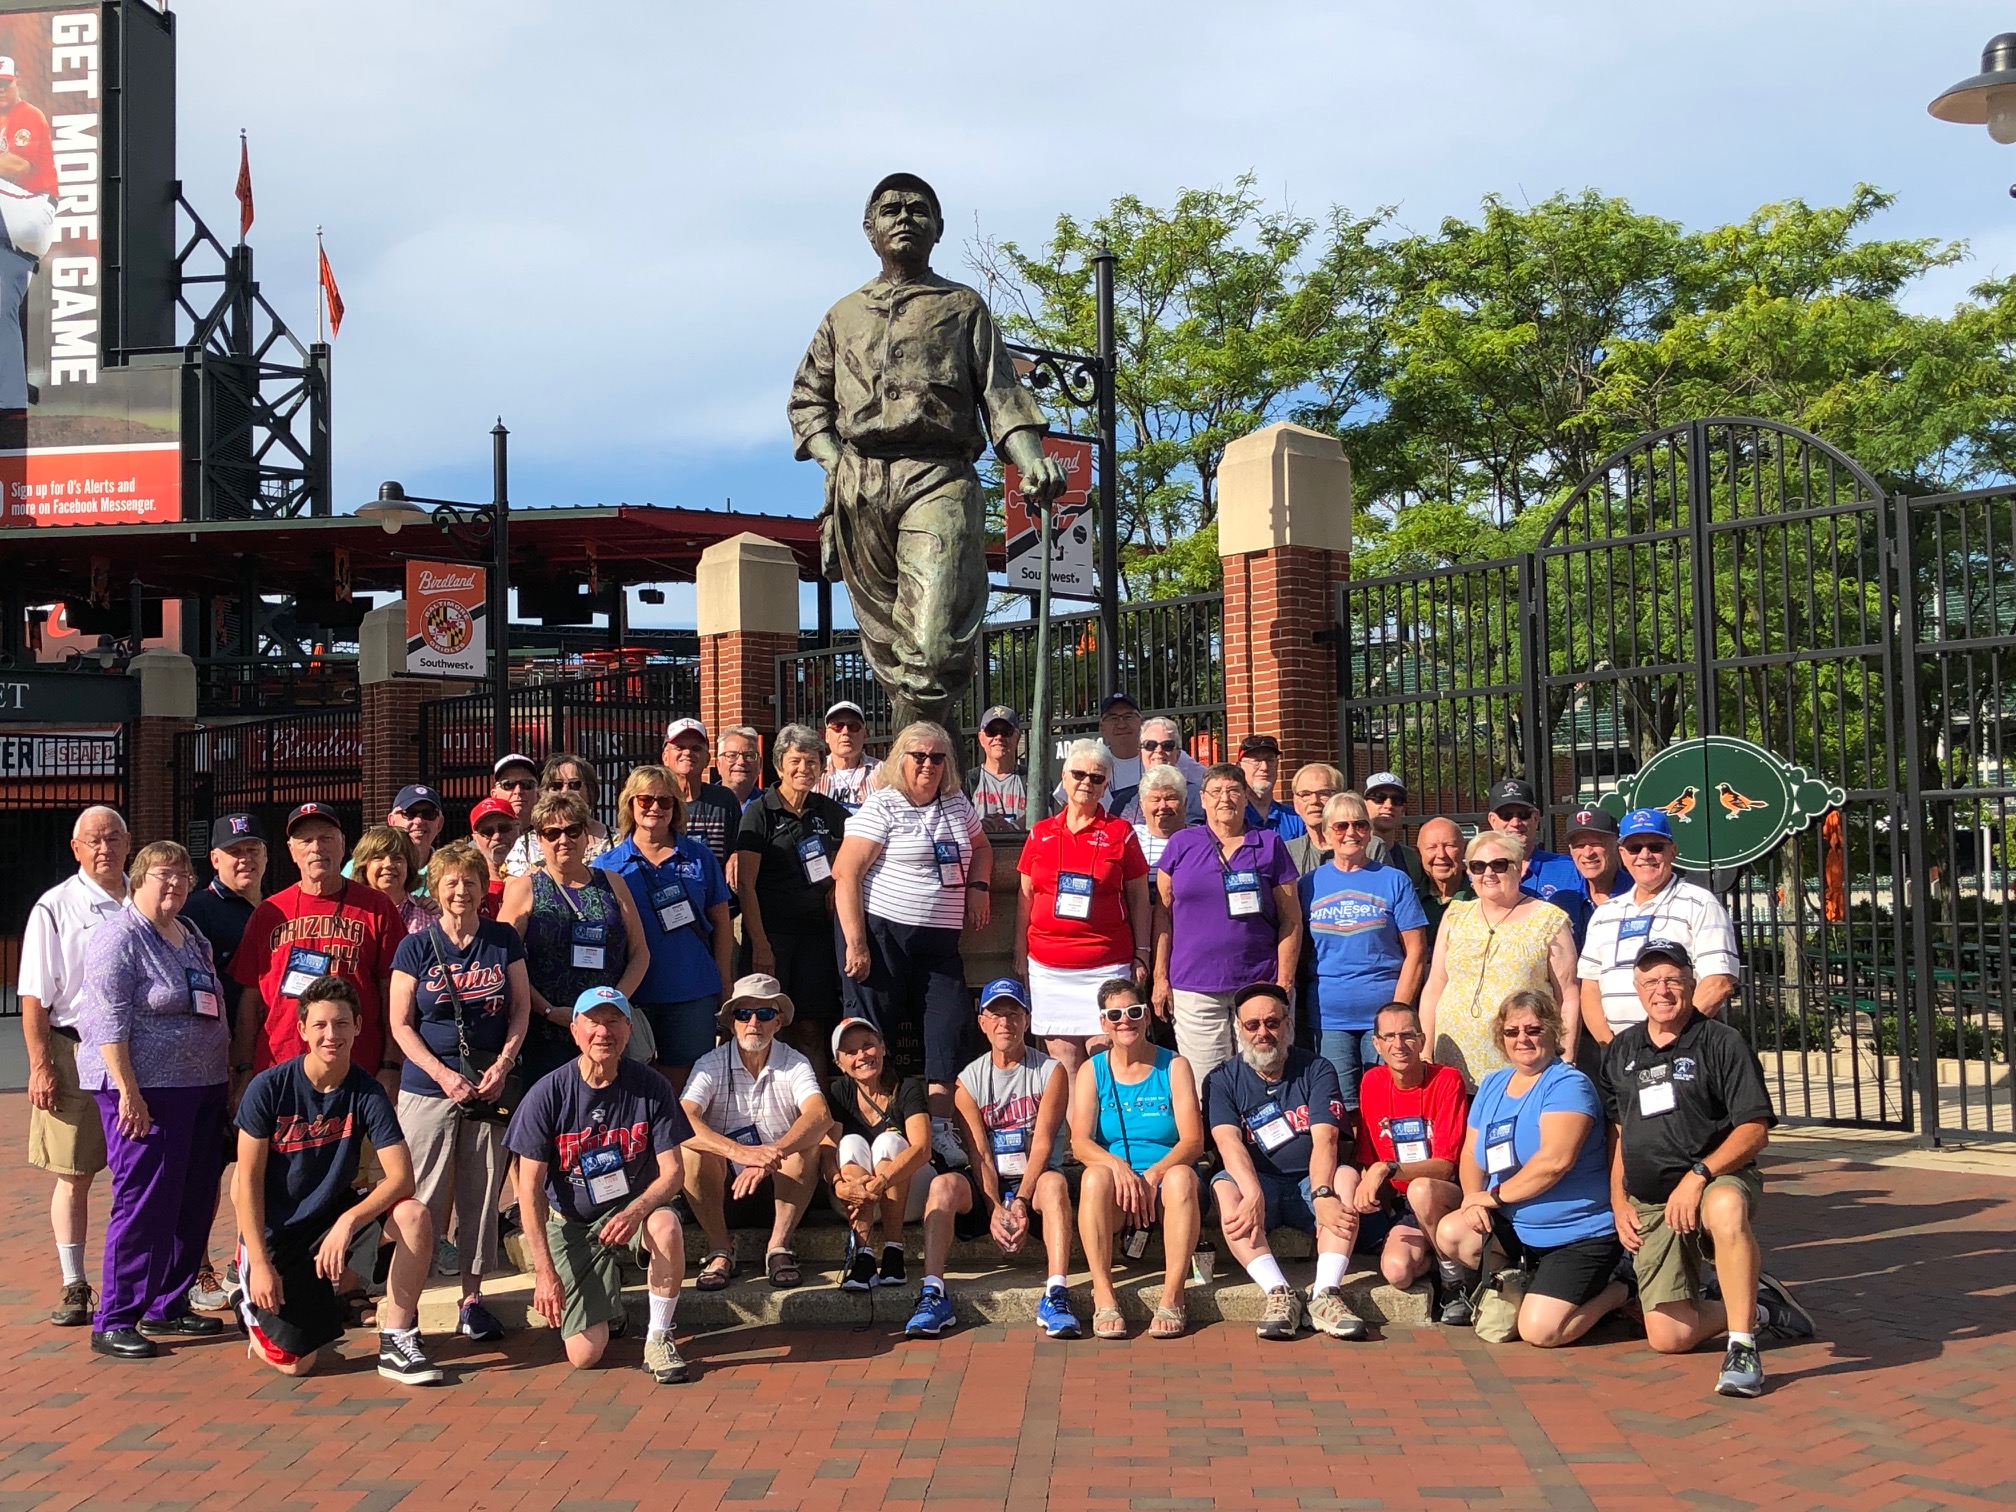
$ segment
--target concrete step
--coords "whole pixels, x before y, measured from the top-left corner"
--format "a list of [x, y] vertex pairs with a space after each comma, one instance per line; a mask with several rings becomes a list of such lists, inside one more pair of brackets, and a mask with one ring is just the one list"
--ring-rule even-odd
[[[921, 1274], [913, 1246], [909, 1284], [862, 1293], [842, 1291], [837, 1284], [837, 1265], [815, 1266], [800, 1252], [805, 1285], [780, 1291], [746, 1270], [725, 1290], [700, 1293], [689, 1278], [679, 1297], [679, 1331], [701, 1333], [746, 1326], [901, 1328], [917, 1299]], [[1040, 1266], [996, 1266], [984, 1268], [949, 1267], [947, 1285], [961, 1324], [1033, 1325], [1043, 1288]], [[1431, 1296], [1426, 1282], [1404, 1291], [1385, 1285], [1373, 1270], [1362, 1270], [1346, 1277], [1343, 1289], [1354, 1310], [1374, 1326], [1411, 1327], [1431, 1323]], [[1208, 1286], [1193, 1281], [1185, 1288], [1190, 1321], [1255, 1324], [1263, 1312], [1262, 1294], [1234, 1264]], [[508, 1330], [547, 1326], [531, 1309], [533, 1285], [529, 1272], [517, 1271], [485, 1278], [484, 1302]], [[1116, 1293], [1130, 1324], [1146, 1326], [1161, 1293], [1160, 1266], [1137, 1263], [1116, 1269]], [[420, 1325], [429, 1334], [451, 1333], [457, 1321], [458, 1288], [453, 1278], [439, 1278], [423, 1294]], [[640, 1275], [625, 1288], [632, 1329], [642, 1329], [646, 1317], [645, 1289]], [[1092, 1308], [1091, 1285], [1081, 1279], [1070, 1287], [1072, 1303], [1088, 1333]], [[1305, 1292], [1313, 1282], [1313, 1260], [1284, 1263], [1290, 1282]]]

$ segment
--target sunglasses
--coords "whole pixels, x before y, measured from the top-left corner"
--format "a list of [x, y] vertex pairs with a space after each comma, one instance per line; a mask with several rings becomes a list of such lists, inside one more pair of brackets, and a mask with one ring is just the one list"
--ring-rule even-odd
[[1286, 1027], [1286, 1019], [1274, 1018], [1252, 1021], [1240, 1020], [1239, 1027], [1249, 1034], [1267, 1033], [1274, 1035], [1280, 1034]]
[[586, 786], [584, 779], [552, 779], [545, 784], [545, 789], [550, 792], [571, 791], [584, 791]]
[[847, 733], [860, 733], [865, 729], [865, 725], [858, 720], [848, 719], [828, 722], [826, 728]]
[[1332, 822], [1329, 828], [1331, 833], [1369, 833], [1371, 828], [1369, 821], [1359, 821], [1341, 820]]
[[752, 1021], [767, 1024], [780, 1017], [780, 1010], [773, 1006], [737, 1008], [733, 1012], [734, 1020], [741, 1023], [747, 1023]]
[[638, 794], [633, 797], [633, 803], [637, 808], [654, 809], [671, 809], [674, 801], [670, 795]]
[[1162, 741], [1142, 740], [1139, 744], [1141, 749], [1145, 751], [1164, 752], [1174, 753], [1178, 748], [1178, 742], [1172, 739]]
[[1481, 876], [1487, 873], [1494, 875], [1503, 875], [1512, 870], [1514, 864], [1509, 858], [1499, 857], [1486, 860], [1472, 860], [1466, 863], [1466, 869], [1471, 876]]
[[944, 764], [947, 759], [946, 753], [940, 752], [913, 752], [906, 753], [907, 758], [921, 766], [934, 767]]
[[1070, 780], [1077, 783], [1095, 786], [1104, 786], [1108, 780], [1106, 774], [1093, 772], [1075, 771], [1068, 772]]
[[405, 817], [412, 820], [429, 821], [438, 820], [441, 816], [439, 810], [429, 805], [418, 805], [402, 811]]
[[1493, 810], [1495, 817], [1510, 822], [1531, 822], [1538, 818], [1538, 811], [1524, 806], [1516, 806]]
[[498, 842], [513, 836], [516, 827], [511, 825], [500, 825], [485, 828], [480, 826], [476, 832], [482, 839], [493, 842]]
[[1509, 1026], [1502, 1031], [1502, 1037], [1507, 1040], [1541, 1040], [1547, 1036], [1547, 1030], [1542, 1025], [1519, 1025]]
[[1662, 840], [1634, 840], [1625, 843], [1620, 847], [1625, 853], [1634, 855], [1646, 852], [1662, 853], [1669, 848], [1669, 843]]
[[1148, 1011], [1145, 1004], [1133, 1003], [1124, 1006], [1103, 1008], [1099, 1010], [1099, 1017], [1108, 1023], [1137, 1022], [1144, 1018]]
[[537, 789], [538, 783], [536, 779], [526, 778], [524, 779], [498, 779], [495, 784], [497, 788], [508, 791], [532, 791]]
[[543, 828], [539, 832], [540, 838], [549, 842], [561, 839], [579, 839], [585, 834], [585, 826], [579, 823]]

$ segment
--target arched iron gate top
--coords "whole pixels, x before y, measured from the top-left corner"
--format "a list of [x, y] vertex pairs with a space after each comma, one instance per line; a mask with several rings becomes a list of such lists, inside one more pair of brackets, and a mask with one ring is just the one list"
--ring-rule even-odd
[[[1850, 476], [1869, 504], [1882, 501], [1885, 492], [1869, 472], [1837, 447], [1810, 432], [1788, 423], [1756, 417], [1723, 415], [1685, 421], [1642, 434], [1597, 463], [1575, 487], [1549, 521], [1537, 542], [1541, 552], [1567, 543], [1561, 537], [1579, 507], [1585, 507], [1591, 491], [1614, 476], [1618, 469], [1640, 455], [1652, 453], [1662, 444], [1684, 436], [1703, 435], [1716, 430], [1744, 430], [1774, 433], [1822, 456], [1833, 466]], [[1590, 537], [1572, 544], [1588, 544], [1603, 537]]]

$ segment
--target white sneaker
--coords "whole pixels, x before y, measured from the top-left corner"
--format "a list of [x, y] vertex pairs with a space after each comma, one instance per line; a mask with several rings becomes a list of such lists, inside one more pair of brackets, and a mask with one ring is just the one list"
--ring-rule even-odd
[[954, 1130], [952, 1122], [949, 1118], [934, 1117], [932, 1121], [932, 1149], [941, 1166], [946, 1169], [964, 1169], [969, 1163], [967, 1153]]

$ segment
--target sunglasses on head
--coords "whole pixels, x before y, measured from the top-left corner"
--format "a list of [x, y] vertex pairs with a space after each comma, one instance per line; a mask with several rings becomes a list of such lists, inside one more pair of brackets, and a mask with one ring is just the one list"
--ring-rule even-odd
[[1096, 786], [1104, 786], [1108, 780], [1107, 775], [1103, 773], [1079, 771], [1073, 770], [1067, 774], [1072, 782]]
[[1099, 1014], [1102, 1020], [1115, 1024], [1123, 1022], [1136, 1022], [1144, 1018], [1148, 1011], [1146, 1005], [1139, 1003], [1132, 1003], [1126, 1005], [1101, 1008]]
[[1514, 864], [1509, 858], [1497, 857], [1496, 858], [1472, 860], [1466, 863], [1466, 869], [1471, 876], [1480, 876], [1489, 873], [1495, 875], [1504, 875], [1512, 869]]
[[579, 839], [585, 834], [585, 826], [579, 823], [573, 823], [569, 825], [545, 827], [539, 831], [540, 838], [549, 842], [561, 839]]
[[750, 1022], [769, 1023], [780, 1017], [780, 1010], [770, 1006], [738, 1007], [733, 1012], [733, 1017], [737, 1022], [746, 1023]]

